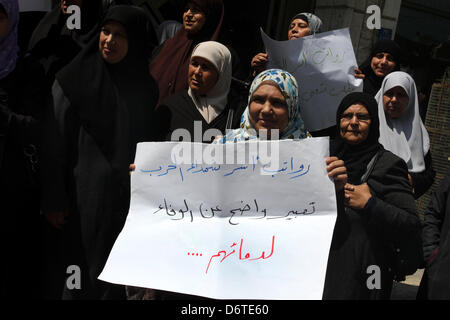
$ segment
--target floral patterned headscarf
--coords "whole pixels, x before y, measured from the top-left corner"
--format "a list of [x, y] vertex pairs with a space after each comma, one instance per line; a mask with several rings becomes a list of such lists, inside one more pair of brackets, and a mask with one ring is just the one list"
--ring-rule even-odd
[[241, 120], [240, 129], [233, 130], [220, 139], [219, 143], [234, 142], [259, 138], [255, 135], [256, 131], [250, 120], [249, 111], [251, 99], [253, 94], [263, 82], [270, 81], [274, 82], [285, 98], [288, 110], [289, 118], [288, 125], [280, 134], [280, 139], [302, 139], [306, 137], [303, 121], [301, 117], [298, 95], [298, 85], [296, 80], [289, 72], [279, 69], [269, 69], [259, 74], [254, 80], [251, 85], [249, 94], [247, 107], [242, 115]]

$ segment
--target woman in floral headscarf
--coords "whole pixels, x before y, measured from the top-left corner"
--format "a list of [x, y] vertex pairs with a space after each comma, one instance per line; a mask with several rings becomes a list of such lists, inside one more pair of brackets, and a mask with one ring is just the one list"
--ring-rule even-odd
[[[278, 139], [301, 139], [306, 138], [306, 134], [300, 112], [298, 101], [298, 84], [294, 77], [286, 71], [278, 69], [269, 69], [259, 74], [252, 83], [249, 94], [248, 105], [241, 118], [241, 124], [239, 129], [235, 129], [216, 141], [216, 143], [225, 143], [236, 142], [254, 139], [263, 139], [267, 138], [273, 140]], [[342, 191], [347, 179], [346, 169], [343, 162], [336, 157], [328, 157], [326, 160], [328, 175], [334, 179], [336, 191]]]
[[[249, 94], [247, 107], [242, 115], [240, 128], [232, 131], [222, 138], [220, 142], [238, 141], [254, 139], [258, 137], [263, 138], [265, 136], [270, 138], [273, 129], [278, 130], [280, 139], [302, 139], [306, 137], [306, 134], [298, 105], [298, 85], [296, 80], [289, 72], [278, 69], [269, 69], [258, 75], [252, 83]], [[273, 104], [273, 108], [265, 108], [260, 106], [267, 100]], [[276, 94], [274, 97], [267, 97], [270, 91]], [[262, 137], [258, 133], [262, 133]]]
[[[249, 94], [248, 105], [241, 118], [241, 123], [240, 128], [232, 131], [222, 138], [220, 142], [239, 141], [254, 139], [258, 137], [262, 138], [257, 131], [264, 130], [268, 138], [271, 137], [271, 130], [278, 129], [280, 139], [302, 139], [306, 137], [306, 134], [298, 105], [298, 85], [296, 79], [288, 72], [278, 69], [269, 69], [257, 76], [252, 83]], [[274, 92], [278, 96], [273, 99], [282, 98], [283, 101], [273, 100], [274, 108], [270, 109], [261, 108], [260, 106], [265, 93], [266, 89]], [[276, 90], [270, 90], [269, 86]], [[284, 109], [279, 107], [284, 105]]]

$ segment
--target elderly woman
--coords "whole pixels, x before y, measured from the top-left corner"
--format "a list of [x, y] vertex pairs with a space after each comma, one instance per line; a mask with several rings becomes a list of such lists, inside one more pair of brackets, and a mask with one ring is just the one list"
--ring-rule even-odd
[[363, 92], [368, 93], [375, 96], [379, 90], [384, 79], [389, 73], [400, 70], [400, 62], [401, 50], [398, 44], [391, 40], [379, 40], [374, 46], [370, 56], [358, 69], [355, 69], [355, 77], [364, 79], [363, 82]]
[[[301, 13], [294, 16], [291, 20], [288, 31], [288, 39], [293, 40], [307, 36], [312, 35], [319, 32], [322, 25], [320, 18], [310, 13]], [[261, 72], [266, 69], [269, 57], [268, 57], [267, 53], [259, 53], [255, 55], [251, 62], [251, 66], [253, 70], [253, 77], [254, 77]]]
[[158, 96], [157, 84], [149, 74], [147, 57], [149, 49], [146, 43], [148, 18], [143, 10], [130, 6], [114, 6], [107, 12], [98, 35], [89, 44], [68, 66], [59, 73], [53, 87], [53, 104], [48, 117], [44, 173], [43, 211], [54, 226], [63, 230], [66, 235], [66, 265], [78, 265], [81, 270], [81, 288], [71, 290], [66, 286], [63, 299], [125, 299], [125, 288], [101, 282], [97, 278], [102, 270], [113, 245], [124, 224], [128, 210], [130, 191], [128, 167], [134, 156], [137, 142], [153, 140], [152, 124], [153, 112]]
[[401, 158], [407, 163], [409, 174], [409, 180], [414, 190], [414, 195], [417, 199], [426, 192], [434, 182], [435, 172], [432, 167], [432, 160], [430, 152], [430, 141], [428, 133], [421, 119], [419, 112], [419, 102], [415, 83], [411, 76], [403, 72], [394, 72], [385, 77], [380, 90], [376, 97], [378, 104], [378, 110], [380, 121], [380, 143], [388, 150], [392, 152]]
[[[171, 138], [172, 133], [178, 129], [185, 129], [190, 135], [192, 142], [197, 135], [196, 127], [201, 135], [202, 141], [195, 142], [211, 142], [212, 136], [203, 141], [204, 133], [210, 129], [216, 129], [222, 136], [226, 129], [238, 128], [240, 118], [245, 107], [245, 103], [240, 101], [239, 97], [234, 97], [230, 92], [232, 69], [231, 53], [227, 47], [215, 41], [208, 41], [198, 44], [194, 49], [190, 61], [187, 78], [188, 89], [167, 97], [159, 106], [156, 112], [161, 126], [160, 133], [168, 132], [165, 140], [179, 140], [175, 136]], [[168, 124], [168, 129], [163, 127]]]
[[[278, 139], [302, 139], [306, 137], [298, 105], [298, 87], [297, 82], [291, 74], [285, 71], [277, 69], [271, 69], [263, 72], [256, 77], [252, 83], [249, 94], [248, 105], [243, 114], [241, 120], [241, 127], [231, 131], [223, 137], [215, 139], [214, 143], [230, 143], [254, 139]], [[336, 191], [342, 191], [347, 180], [346, 169], [343, 162], [336, 157], [328, 157], [325, 161], [327, 165], [328, 176], [334, 180]], [[156, 299], [195, 299], [197, 297], [174, 293], [164, 292], [156, 292]], [[151, 296], [151, 290], [147, 290], [146, 296]], [[131, 164], [130, 169], [134, 170], [135, 166]], [[136, 296], [142, 296], [142, 291]]]
[[183, 15], [183, 27], [171, 38], [164, 42], [162, 46], [158, 47], [153, 54], [153, 58], [149, 68], [152, 75], [158, 83], [159, 87], [160, 97], [159, 102], [171, 95], [182, 91], [188, 89], [187, 77], [191, 55], [194, 48], [198, 43], [210, 40], [217, 41], [219, 37], [222, 25], [224, 11], [222, 0], [187, 0]]
[[373, 97], [364, 93], [351, 93], [343, 99], [337, 111], [338, 136], [332, 144], [332, 154], [343, 160], [347, 168], [348, 181], [344, 189], [344, 207], [339, 208], [330, 252], [323, 298], [328, 299], [389, 299], [393, 279], [415, 272], [421, 261], [420, 221], [416, 211], [414, 199], [408, 181], [406, 164], [403, 160], [384, 148], [378, 141], [380, 135], [377, 105]]

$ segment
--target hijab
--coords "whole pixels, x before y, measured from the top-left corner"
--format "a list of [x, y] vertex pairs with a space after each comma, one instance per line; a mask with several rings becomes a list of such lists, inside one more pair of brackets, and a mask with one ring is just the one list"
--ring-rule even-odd
[[[361, 182], [361, 177], [365, 174], [368, 164], [378, 151], [383, 149], [381, 145], [378, 141], [380, 133], [379, 128], [378, 108], [376, 100], [370, 94], [357, 92], [353, 92], [344, 97], [339, 106], [336, 113], [337, 133], [336, 138], [331, 143], [331, 149], [330, 154], [344, 161], [347, 169], [348, 178], [348, 182], [352, 184], [359, 185]], [[350, 106], [356, 104], [362, 104], [367, 110], [371, 118], [371, 122], [367, 139], [358, 145], [354, 145], [348, 144], [344, 138], [342, 138], [340, 131], [340, 124], [342, 115]]]
[[[65, 95], [70, 102], [71, 107], [78, 116], [83, 127], [92, 137], [107, 158], [115, 165], [120, 164], [124, 166], [134, 157], [134, 152], [137, 142], [151, 140], [151, 127], [150, 122], [158, 95], [156, 82], [150, 75], [148, 71], [148, 63], [149, 45], [146, 40], [148, 36], [149, 20], [147, 15], [141, 8], [125, 5], [118, 5], [110, 8], [103, 21], [102, 26], [109, 21], [115, 21], [121, 23], [127, 32], [128, 44], [128, 52], [123, 60], [115, 64], [108, 64], [102, 57], [99, 51], [99, 34], [91, 40], [85, 49], [66, 67], [58, 73], [56, 77]], [[127, 137], [121, 136], [118, 128], [124, 128]], [[125, 111], [129, 121], [119, 117]], [[129, 154], [119, 147], [129, 148]]]
[[359, 68], [363, 73], [365, 75], [363, 91], [364, 92], [374, 95], [378, 92], [380, 88], [384, 78], [377, 76], [372, 69], [371, 64], [373, 57], [382, 52], [389, 53], [394, 59], [396, 65], [393, 71], [400, 71], [401, 54], [401, 50], [398, 44], [391, 40], [379, 40], [374, 46], [370, 56]]
[[209, 123], [215, 119], [225, 108], [227, 104], [227, 97], [230, 89], [232, 68], [231, 59], [231, 54], [227, 47], [215, 41], [200, 42], [194, 49], [191, 57], [201, 57], [212, 63], [218, 72], [219, 76], [216, 84], [205, 96], [197, 96], [189, 87], [188, 93], [198, 110], [202, 115], [206, 122]]
[[17, 0], [0, 0], [0, 6], [2, 6], [8, 18], [8, 26], [4, 36], [0, 40], [0, 80], [7, 76], [15, 69], [18, 57], [19, 52], [19, 48], [17, 40], [18, 31], [19, 15], [19, 8]]
[[170, 95], [187, 89], [188, 85], [187, 80], [188, 70], [191, 54], [193, 49], [198, 43], [210, 40], [215, 41], [218, 39], [222, 24], [224, 12], [222, 0], [187, 0], [186, 3], [190, 1], [194, 3], [205, 13], [206, 21], [202, 29], [197, 33], [193, 35], [189, 35], [183, 27], [171, 38], [165, 42], [160, 52], [150, 64], [150, 71], [153, 77], [157, 80], [159, 87], [160, 97], [159, 101]]
[[250, 120], [250, 115], [249, 111], [251, 99], [253, 94], [263, 82], [272, 81], [282, 93], [286, 101], [288, 110], [289, 118], [287, 126], [280, 135], [280, 139], [302, 139], [306, 137], [306, 132], [305, 132], [298, 101], [298, 85], [296, 80], [289, 72], [279, 69], [269, 69], [259, 74], [253, 81], [250, 88], [247, 107], [242, 115], [241, 120], [240, 128], [231, 131], [220, 140], [219, 143], [234, 142], [259, 138], [255, 135], [256, 131]]
[[313, 14], [309, 13], [299, 13], [292, 18], [290, 23], [291, 23], [296, 19], [300, 19], [308, 23], [308, 25], [310, 29], [310, 35], [312, 35], [316, 33], [319, 33], [322, 25], [322, 22], [320, 18]]
[[[378, 112], [380, 120], [380, 143], [388, 150], [399, 156], [407, 163], [409, 172], [421, 172], [425, 170], [425, 162], [424, 158], [430, 148], [430, 141], [428, 133], [420, 117], [419, 110], [419, 102], [415, 83], [411, 76], [404, 72], [393, 72], [385, 77], [380, 90], [376, 96], [378, 103]], [[396, 119], [391, 118], [385, 113], [384, 108], [383, 97], [385, 93], [396, 86], [402, 87], [406, 92], [409, 98], [409, 102], [404, 114], [400, 118]]]

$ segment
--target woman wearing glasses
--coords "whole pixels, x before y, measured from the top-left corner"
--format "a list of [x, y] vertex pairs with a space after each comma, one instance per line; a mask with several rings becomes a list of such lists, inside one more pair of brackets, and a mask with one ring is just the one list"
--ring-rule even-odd
[[[324, 299], [389, 299], [392, 286], [392, 280], [398, 276], [414, 272], [421, 261], [421, 248], [420, 223], [409, 183], [407, 166], [403, 160], [384, 148], [378, 141], [380, 135], [377, 103], [371, 95], [364, 93], [351, 93], [343, 99], [337, 111], [337, 121], [338, 131], [336, 140], [331, 144], [331, 154], [343, 160], [347, 169], [348, 181], [341, 196], [339, 208], [329, 258], [324, 293]], [[401, 260], [405, 261], [402, 265], [397, 264]], [[397, 260], [396, 255], [402, 257]]]

